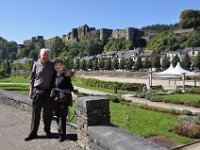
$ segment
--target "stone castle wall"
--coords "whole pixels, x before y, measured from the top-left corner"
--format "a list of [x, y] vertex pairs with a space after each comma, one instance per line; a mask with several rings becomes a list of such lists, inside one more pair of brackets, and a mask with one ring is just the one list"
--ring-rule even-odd
[[93, 38], [95, 39], [99, 39], [103, 41], [107, 41], [110, 38], [126, 38], [128, 40], [135, 42], [136, 40], [136, 38], [140, 38], [143, 34], [141, 34], [142, 32], [137, 29], [129, 27], [130, 28], [122, 29], [117, 29], [115, 30], [103, 28], [99, 30], [98, 30], [94, 28], [89, 27], [86, 25], [80, 27], [72, 29], [72, 31], [68, 33], [66, 37], [66, 41], [78, 41], [82, 38], [80, 37], [88, 34]]

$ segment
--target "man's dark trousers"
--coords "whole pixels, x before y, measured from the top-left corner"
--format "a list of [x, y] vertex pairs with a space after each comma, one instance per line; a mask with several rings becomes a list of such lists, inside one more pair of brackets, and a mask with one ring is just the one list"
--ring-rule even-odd
[[43, 96], [39, 96], [35, 95], [32, 100], [32, 115], [31, 130], [31, 134], [36, 135], [39, 127], [40, 122], [41, 110], [43, 107], [43, 115], [44, 127], [44, 131], [46, 132], [50, 132], [50, 129], [52, 117], [52, 99], [50, 97], [50, 90], [47, 90]]

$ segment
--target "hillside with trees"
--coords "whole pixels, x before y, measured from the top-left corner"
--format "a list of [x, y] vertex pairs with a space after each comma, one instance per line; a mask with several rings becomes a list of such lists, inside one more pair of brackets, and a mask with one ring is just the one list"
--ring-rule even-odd
[[[146, 49], [151, 49], [160, 51], [171, 50], [173, 51], [174, 50], [180, 49], [188, 47], [200, 47], [200, 11], [198, 10], [186, 10], [182, 12], [180, 16], [180, 20], [179, 24], [171, 25], [168, 26], [164, 25], [160, 25], [150, 26], [143, 29], [146, 30], [149, 32], [154, 32], [158, 33], [154, 38], [150, 39], [148, 43], [147, 44]], [[173, 32], [173, 29], [189, 29], [191, 28], [195, 31], [181, 34], [177, 34]]]
[[[42, 38], [37, 38], [29, 40], [25, 40], [23, 45], [17, 45], [17, 43], [12, 41], [10, 42], [0, 36], [0, 52], [1, 56], [0, 59], [8, 59], [12, 61], [18, 59], [26, 57], [31, 58], [34, 60], [37, 60], [40, 49], [44, 47], [51, 49], [51, 55], [53, 59], [60, 57], [60, 58], [68, 61], [64, 61], [72, 63], [73, 58], [77, 57], [92, 56], [100, 54], [106, 52], [116, 50], [126, 50], [133, 49], [135, 46], [133, 42], [128, 40], [125, 38], [111, 38], [106, 41], [102, 41], [98, 38], [94, 38], [89, 34], [85, 34], [87, 35], [82, 36], [79, 41], [66, 41], [66, 39], [59, 37], [57, 37], [45, 40]], [[147, 46], [145, 42], [146, 47], [142, 48], [161, 51], [182, 49], [188, 47], [200, 47], [200, 10], [184, 10], [180, 15], [180, 20], [178, 23], [169, 25], [158, 24], [144, 27], [140, 29], [145, 32], [145, 36], [149, 36], [150, 38], [151, 33], [157, 33], [147, 41]], [[187, 29], [192, 27], [193, 31], [188, 33], [178, 34], [174, 33], [175, 30], [182, 29]], [[143, 65], [147, 68], [149, 67], [149, 63], [147, 59]], [[104, 62], [109, 64], [107, 64], [107, 68], [110, 68], [109, 62]], [[91, 66], [91, 63], [87, 65]], [[121, 66], [123, 69], [123, 64]], [[65, 65], [68, 66], [68, 64]]]

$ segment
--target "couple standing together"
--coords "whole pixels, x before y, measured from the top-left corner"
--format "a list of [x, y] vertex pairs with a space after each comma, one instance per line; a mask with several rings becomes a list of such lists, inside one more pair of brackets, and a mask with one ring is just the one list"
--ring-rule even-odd
[[66, 74], [63, 70], [63, 62], [59, 59], [54, 62], [49, 61], [50, 54], [50, 50], [44, 48], [40, 50], [40, 59], [35, 63], [32, 68], [30, 82], [30, 89], [29, 96], [32, 100], [32, 117], [30, 134], [24, 139], [27, 141], [37, 138], [37, 134], [39, 126], [40, 121], [41, 109], [43, 108], [43, 113], [44, 130], [47, 137], [51, 138], [52, 136], [50, 131], [53, 109], [57, 117], [57, 122], [59, 127], [58, 131], [59, 137], [60, 142], [64, 141], [66, 134], [66, 117], [68, 113], [68, 106], [72, 106], [72, 95], [74, 95], [74, 89], [71, 80], [70, 76]]

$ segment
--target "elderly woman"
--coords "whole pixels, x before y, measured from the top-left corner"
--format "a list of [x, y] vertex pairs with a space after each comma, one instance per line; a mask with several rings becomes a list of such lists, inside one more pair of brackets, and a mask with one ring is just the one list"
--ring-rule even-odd
[[66, 136], [66, 119], [68, 112], [68, 107], [71, 106], [72, 106], [72, 93], [74, 96], [74, 90], [73, 86], [71, 82], [71, 78], [64, 73], [67, 73], [63, 71], [63, 63], [61, 60], [57, 59], [55, 62], [55, 66], [56, 74], [54, 80], [54, 87], [51, 92], [51, 97], [55, 98], [54, 99], [54, 105], [55, 115], [57, 116], [57, 120], [56, 120], [59, 127], [58, 131], [59, 133], [59, 140], [60, 142], [64, 141], [64, 140]]

